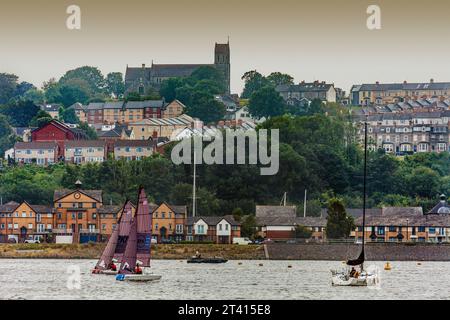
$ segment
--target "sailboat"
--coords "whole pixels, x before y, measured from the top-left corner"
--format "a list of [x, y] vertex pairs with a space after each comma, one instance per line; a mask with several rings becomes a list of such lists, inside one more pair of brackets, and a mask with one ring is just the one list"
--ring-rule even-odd
[[114, 275], [119, 272], [116, 270], [112, 270], [111, 267], [115, 260], [120, 260], [123, 256], [130, 232], [131, 224], [133, 218], [132, 215], [132, 207], [131, 203], [127, 200], [122, 210], [122, 213], [119, 219], [118, 223], [115, 227], [109, 240], [105, 248], [92, 273], [97, 274], [103, 274]]
[[[148, 268], [150, 268], [151, 252], [152, 222], [152, 215], [150, 211], [149, 204], [144, 189], [141, 187], [139, 191], [139, 197], [138, 204], [135, 216], [131, 223], [128, 240], [121, 260], [120, 267], [116, 280], [123, 281], [135, 281], [144, 282], [160, 280], [162, 276], [158, 275], [149, 274]], [[143, 272], [140, 274], [135, 273], [136, 266], [143, 267]]]
[[357, 275], [350, 273], [352, 272], [348, 269], [340, 271], [332, 270], [332, 286], [363, 286], [374, 285], [378, 283], [379, 279], [377, 273], [371, 273], [364, 269], [365, 255], [365, 228], [366, 206], [366, 194], [367, 166], [367, 121], [364, 125], [365, 130], [364, 153], [364, 167], [363, 190], [363, 216], [362, 235], [361, 252], [357, 259], [347, 261], [347, 266], [354, 268], [358, 266], [360, 267], [360, 272], [357, 273]]

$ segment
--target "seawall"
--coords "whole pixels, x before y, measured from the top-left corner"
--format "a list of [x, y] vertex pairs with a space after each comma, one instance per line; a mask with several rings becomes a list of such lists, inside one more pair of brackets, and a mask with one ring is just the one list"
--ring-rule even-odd
[[[410, 243], [406, 244], [396, 243], [376, 243], [372, 244], [367, 244], [365, 250], [366, 256], [366, 260], [377, 261], [450, 261], [450, 244], [426, 244]], [[274, 260], [327, 260], [344, 261], [350, 259], [356, 259], [360, 252], [362, 246], [355, 244], [267, 244], [268, 258]]]

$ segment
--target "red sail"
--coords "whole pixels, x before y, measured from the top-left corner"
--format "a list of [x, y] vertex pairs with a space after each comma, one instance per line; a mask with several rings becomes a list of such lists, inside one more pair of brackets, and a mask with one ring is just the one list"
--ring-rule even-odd
[[131, 224], [133, 218], [132, 213], [132, 204], [128, 201], [123, 209], [121, 217], [119, 223], [119, 230], [117, 242], [114, 253], [114, 258], [120, 261], [122, 258], [125, 251], [126, 246], [129, 236]]
[[133, 273], [136, 266], [136, 262], [137, 240], [137, 221], [135, 217], [131, 224], [129, 236], [126, 246], [125, 251], [122, 258], [119, 273], [122, 274], [128, 274]]
[[110, 238], [101, 256], [101, 257], [97, 263], [95, 269], [100, 270], [107, 270], [110, 265], [113, 259], [114, 254], [117, 244], [117, 242], [119, 234], [119, 225], [116, 225]]
[[151, 213], [147, 197], [143, 188], [139, 189], [139, 197], [137, 210], [136, 214], [137, 226], [137, 259], [141, 262], [143, 267], [150, 267], [151, 249], [152, 225], [152, 213]]

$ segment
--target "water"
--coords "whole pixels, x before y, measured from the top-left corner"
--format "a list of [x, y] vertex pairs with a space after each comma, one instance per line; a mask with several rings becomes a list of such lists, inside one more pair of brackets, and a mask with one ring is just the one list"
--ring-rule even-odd
[[[414, 262], [392, 262], [392, 271], [383, 271], [384, 262], [366, 263], [379, 267], [381, 283], [379, 288], [355, 287], [331, 287], [330, 269], [342, 268], [341, 262], [323, 261], [230, 261], [225, 264], [188, 264], [184, 261], [176, 260], [153, 260], [152, 273], [162, 275], [162, 281], [151, 283], [133, 283], [116, 281], [114, 276], [92, 275], [91, 271], [96, 261], [90, 260], [33, 260], [1, 259], [0, 264], [0, 280], [1, 286], [0, 299], [186, 299], [212, 299], [216, 300], [229, 299], [397, 299], [449, 299], [450, 273], [450, 262], [421, 262], [421, 266]], [[72, 284], [69, 270], [81, 270], [80, 289], [73, 288], [69, 290], [67, 284]]]

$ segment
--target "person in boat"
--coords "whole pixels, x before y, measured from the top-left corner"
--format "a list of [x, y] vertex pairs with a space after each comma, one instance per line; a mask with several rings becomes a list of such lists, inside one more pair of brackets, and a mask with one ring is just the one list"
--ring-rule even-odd
[[137, 262], [135, 269], [135, 274], [142, 274], [142, 270]]
[[201, 258], [201, 253], [200, 255], [199, 251], [196, 251], [195, 258]]
[[117, 268], [114, 262], [111, 262], [109, 266], [109, 269], [113, 271], [117, 271]]
[[355, 277], [355, 275], [357, 272], [355, 268], [353, 266], [352, 268], [349, 275], [351, 276], [349, 277]]

